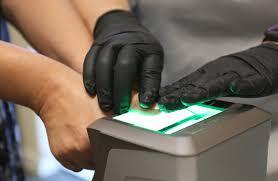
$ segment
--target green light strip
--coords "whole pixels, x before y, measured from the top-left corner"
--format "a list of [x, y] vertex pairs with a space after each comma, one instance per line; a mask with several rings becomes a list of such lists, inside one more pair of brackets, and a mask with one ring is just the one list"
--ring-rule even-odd
[[157, 132], [163, 134], [171, 134], [181, 130], [192, 125], [202, 121], [208, 118], [220, 113], [225, 110], [222, 108], [214, 107], [201, 104], [197, 104], [184, 109], [168, 113], [164, 112], [160, 112], [159, 110], [146, 111], [142, 110], [134, 109], [131, 108], [128, 113], [126, 113], [113, 118], [122, 122], [130, 124], [134, 126]]
[[159, 132], [163, 132], [164, 133], [168, 131], [169, 130], [171, 130], [176, 127], [187, 122], [191, 120], [197, 120], [201, 118], [201, 116], [199, 115], [194, 115], [192, 116], [191, 116], [183, 120], [171, 125], [160, 130], [159, 131]]
[[[193, 125], [202, 121], [203, 121], [208, 118], [218, 114], [224, 111], [224, 109], [220, 108], [215, 108], [217, 109], [208, 108], [211, 110], [206, 113], [202, 114], [203, 113], [199, 112], [199, 108], [191, 106], [192, 107], [188, 109], [192, 109], [192, 111], [196, 111], [197, 115], [199, 115], [200, 116], [196, 117], [199, 119], [191, 119], [187, 121], [183, 122], [182, 122], [175, 127], [171, 129], [164, 132], [164, 134], [171, 134], [179, 131], [185, 128]], [[198, 112], [201, 113], [199, 114], [198, 113]]]

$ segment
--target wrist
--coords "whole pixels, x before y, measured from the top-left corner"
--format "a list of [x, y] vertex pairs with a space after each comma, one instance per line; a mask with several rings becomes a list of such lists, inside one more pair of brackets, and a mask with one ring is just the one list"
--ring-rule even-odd
[[41, 84], [37, 89], [33, 90], [32, 94], [30, 97], [30, 106], [40, 117], [45, 118], [46, 113], [47, 115], [51, 112], [50, 108], [55, 106], [52, 105], [61, 103], [61, 101], [63, 101], [65, 94], [66, 96], [67, 91], [71, 91], [73, 82], [76, 82], [76, 79], [80, 79], [80, 83], [81, 81], [81, 76], [79, 76], [76, 72], [65, 66], [59, 63], [52, 61], [54, 62], [49, 62], [50, 66], [46, 68], [49, 70], [49, 73], [44, 76], [41, 80]]
[[114, 27], [119, 27], [124, 26], [130, 24], [138, 24], [138, 21], [132, 13], [128, 11], [115, 9], [107, 12], [103, 14], [96, 21], [93, 33], [94, 37], [96, 37], [102, 32], [106, 30], [106, 31], [110, 29], [114, 29]]
[[130, 11], [130, 9], [128, 5], [125, 6], [121, 5], [116, 5], [112, 6], [99, 8], [97, 12], [95, 12], [95, 16], [91, 19], [89, 23], [88, 23], [90, 28], [90, 32], [94, 33], [95, 28], [97, 24], [97, 23], [101, 17], [102, 17], [107, 14], [114, 11]]
[[[58, 72], [53, 75], [49, 74], [43, 77], [40, 87], [39, 86], [31, 92], [31, 95], [28, 102], [29, 103], [28, 107], [29, 107], [33, 110], [40, 116], [44, 107], [47, 105], [51, 98], [53, 101], [55, 96], [59, 94], [59, 93], [62, 88], [63, 83], [61, 79], [61, 76], [63, 75], [58, 75], [59, 74]], [[56, 74], [57, 76], [55, 79], [55, 76]]]

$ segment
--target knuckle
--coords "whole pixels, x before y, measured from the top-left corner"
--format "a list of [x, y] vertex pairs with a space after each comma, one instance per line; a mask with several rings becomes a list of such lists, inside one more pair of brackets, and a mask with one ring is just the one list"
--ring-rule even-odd
[[97, 68], [99, 68], [106, 67], [112, 64], [112, 60], [108, 58], [101, 58], [103, 59], [98, 59], [97, 64]]

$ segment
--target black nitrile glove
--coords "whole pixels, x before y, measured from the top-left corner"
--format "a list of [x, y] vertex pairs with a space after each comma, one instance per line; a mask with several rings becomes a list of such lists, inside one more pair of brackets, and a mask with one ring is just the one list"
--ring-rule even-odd
[[219, 97], [226, 96], [249, 97], [258, 97], [270, 95], [276, 91], [278, 87], [278, 45], [271, 43], [266, 43], [259, 46], [237, 53], [222, 57], [206, 64], [198, 70], [176, 82], [171, 85], [161, 88], [160, 93], [161, 98], [160, 98], [159, 102], [162, 108], [166, 110], [178, 109], [184, 107], [184, 105], [189, 105], [193, 103], [202, 102]]
[[163, 67], [163, 50], [161, 45], [147, 29], [143, 27], [131, 13], [126, 11], [117, 10], [109, 12], [102, 16], [97, 22], [94, 33], [95, 42], [86, 56], [83, 69], [83, 77], [85, 88], [90, 95], [97, 93], [100, 107], [103, 111], [109, 111], [114, 108], [114, 112], [120, 114], [128, 111], [131, 99], [131, 92], [134, 81], [139, 80], [138, 84], [139, 90], [139, 97], [140, 105], [145, 108], [152, 106], [158, 97], [158, 91], [160, 87], [161, 78], [161, 74]]

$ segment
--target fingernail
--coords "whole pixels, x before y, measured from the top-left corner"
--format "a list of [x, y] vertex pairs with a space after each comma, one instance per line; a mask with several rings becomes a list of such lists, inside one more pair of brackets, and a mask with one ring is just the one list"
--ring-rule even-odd
[[207, 92], [202, 89], [196, 88], [192, 89], [185, 89], [187, 90], [183, 91], [183, 95], [181, 99], [183, 105], [188, 106], [190, 106], [197, 102], [199, 102], [201, 98], [202, 98], [206, 99], [207, 97]]
[[169, 99], [165, 97], [159, 99], [159, 103], [158, 105], [161, 111], [166, 112], [170, 112], [181, 109], [185, 108], [185, 106], [181, 103], [180, 102], [177, 98], [171, 99]]

